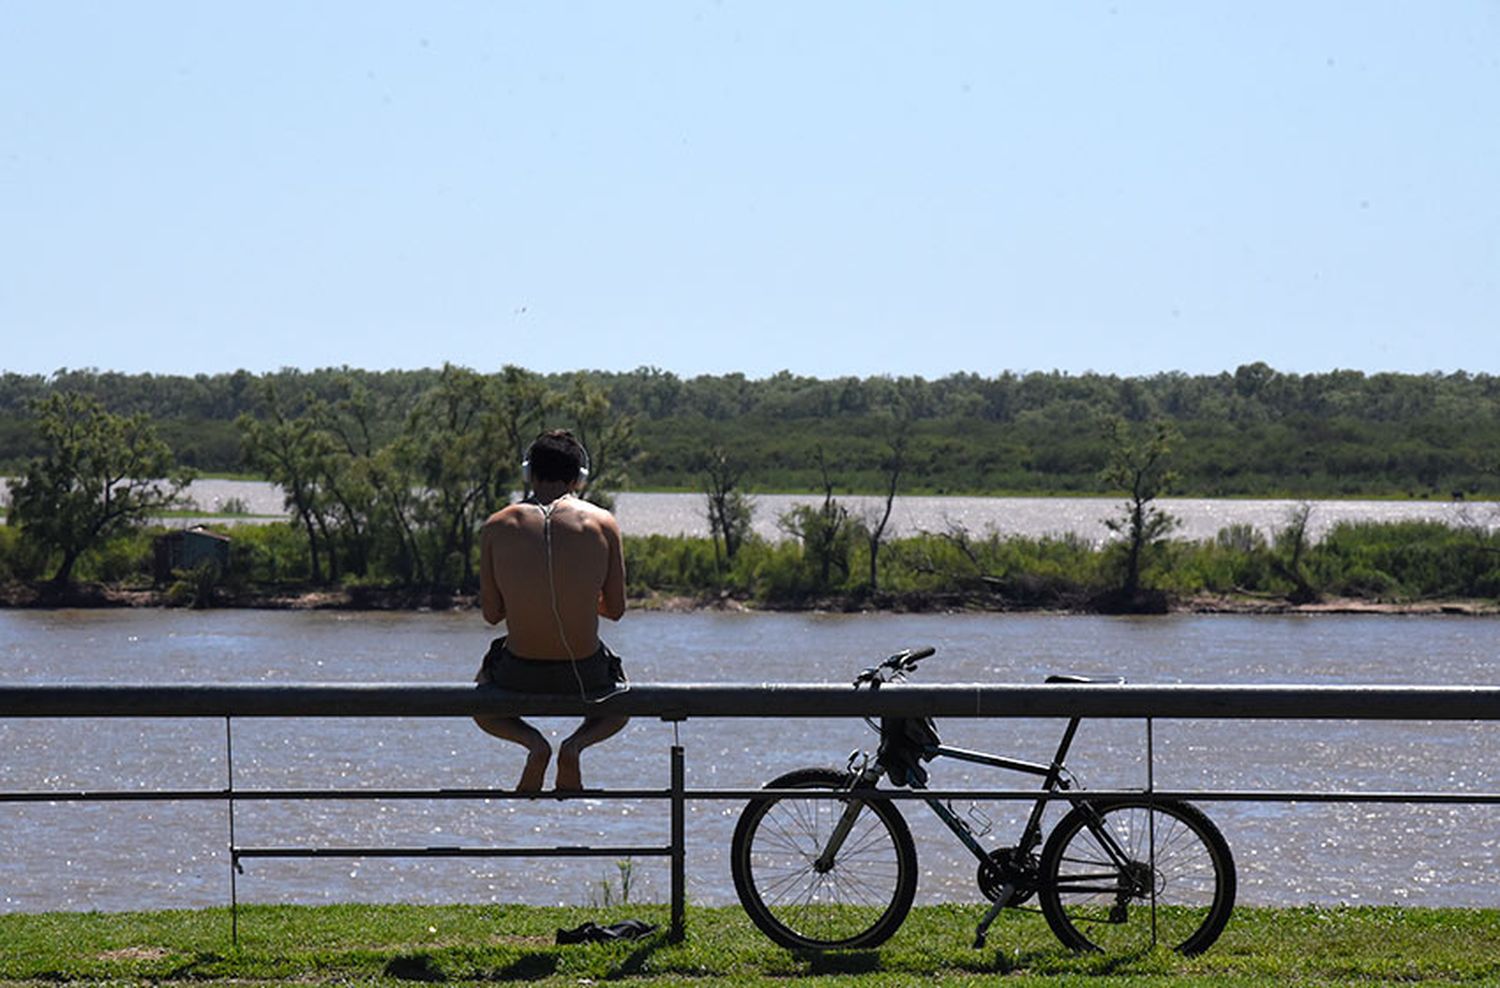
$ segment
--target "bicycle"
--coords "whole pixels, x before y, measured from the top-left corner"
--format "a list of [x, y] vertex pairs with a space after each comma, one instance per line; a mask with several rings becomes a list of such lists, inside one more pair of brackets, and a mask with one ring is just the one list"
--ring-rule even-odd
[[[976, 929], [974, 947], [983, 948], [989, 928], [1003, 908], [1022, 906], [1033, 898], [1056, 937], [1074, 951], [1133, 951], [1163, 943], [1184, 954], [1201, 953], [1219, 937], [1232, 911], [1236, 888], [1235, 866], [1227, 842], [1206, 815], [1188, 803], [1148, 795], [1091, 799], [1083, 794], [1064, 763], [1082, 718], [1071, 718], [1050, 764], [1032, 762], [943, 745], [931, 718], [865, 718], [882, 738], [875, 757], [855, 751], [846, 769], [804, 768], [774, 778], [765, 789], [835, 792], [838, 797], [779, 795], [753, 798], [740, 814], [731, 845], [731, 866], [737, 895], [753, 922], [776, 944], [802, 950], [863, 949], [883, 944], [904, 921], [912, 903], [917, 881], [916, 851], [909, 827], [891, 799], [859, 799], [884, 779], [913, 790], [927, 789], [924, 761], [948, 758], [1041, 777], [1044, 793], [1067, 793], [1068, 810], [1043, 843], [1044, 798], [1036, 801], [1015, 845], [987, 851], [967, 821], [948, 804], [933, 798], [923, 800], [978, 861], [977, 886], [991, 905]], [[903, 681], [934, 648], [901, 651], [855, 678], [855, 689]], [[1048, 676], [1047, 683], [1124, 682], [1075, 676]]]

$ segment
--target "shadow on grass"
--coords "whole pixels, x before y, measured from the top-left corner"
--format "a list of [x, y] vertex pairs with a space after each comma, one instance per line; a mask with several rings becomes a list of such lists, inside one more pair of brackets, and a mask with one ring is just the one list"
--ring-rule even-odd
[[[527, 951], [498, 966], [474, 968], [472, 961], [455, 966], [439, 954], [422, 952], [400, 955], [390, 960], [383, 969], [385, 976], [398, 980], [414, 982], [483, 981], [532, 981], [550, 977], [558, 973], [561, 965], [560, 948]], [[611, 980], [642, 974], [650, 958], [666, 940], [662, 935], [643, 942], [593, 977]]]
[[451, 973], [446, 967], [442, 959], [429, 953], [406, 954], [394, 958], [387, 963], [383, 971], [386, 976], [398, 980], [429, 983], [479, 979], [489, 981], [529, 981], [553, 976], [558, 970], [558, 959], [552, 952], [527, 952], [502, 966], [480, 972], [470, 971], [461, 974]]
[[641, 943], [616, 965], [611, 967], [606, 977], [610, 979], [640, 974], [649, 958], [666, 942], [664, 934], [657, 934]]
[[808, 973], [814, 975], [867, 974], [882, 970], [882, 963], [878, 950], [834, 952], [792, 951], [793, 956], [808, 965]]
[[551, 976], [557, 972], [559, 964], [555, 953], [536, 952], [522, 955], [509, 963], [484, 973], [483, 979], [500, 981], [517, 980], [535, 980]]
[[[1058, 950], [1014, 950], [1007, 952], [1003, 949], [996, 949], [988, 952], [977, 950], [972, 953], [973, 963], [960, 963], [959, 968], [980, 973], [993, 973], [1005, 975], [1033, 970], [1039, 963], [1053, 962], [1060, 956]], [[1070, 953], [1062, 956], [1072, 957], [1077, 956]]]
[[224, 959], [222, 955], [210, 952], [198, 954], [168, 970], [163, 977], [168, 980], [202, 977], [206, 976], [211, 977], [213, 968], [223, 963]]
[[[1079, 970], [1080, 959], [1093, 957], [1055, 949], [1035, 949], [1022, 951], [975, 951], [966, 957], [944, 960], [945, 966], [975, 974], [993, 974], [1006, 975], [1042, 970], [1065, 970], [1073, 974], [1109, 976], [1129, 968], [1141, 960], [1141, 955], [1106, 957], [1101, 955], [1084, 965], [1085, 970]], [[790, 952], [795, 959], [807, 965], [806, 975], [860, 975], [877, 973], [887, 969], [879, 950], [841, 952]], [[898, 961], [891, 970], [906, 970], [906, 966]]]
[[421, 953], [400, 955], [391, 959], [384, 968], [385, 975], [396, 979], [409, 981], [432, 982], [445, 981], [447, 977], [430, 954]]

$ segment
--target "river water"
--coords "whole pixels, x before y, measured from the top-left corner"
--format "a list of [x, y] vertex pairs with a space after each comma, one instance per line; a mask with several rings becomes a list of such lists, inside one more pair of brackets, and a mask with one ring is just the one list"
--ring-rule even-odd
[[[895, 500], [888, 530], [894, 536], [946, 531], [956, 526], [978, 535], [989, 531], [1030, 536], [1071, 532], [1099, 542], [1109, 535], [1102, 522], [1120, 513], [1117, 498], [1079, 497], [975, 497], [911, 496]], [[1500, 526], [1500, 506], [1487, 502], [1329, 500], [1316, 502], [1310, 520], [1311, 537], [1318, 539], [1338, 522], [1349, 520], [1397, 521], [1421, 519], [1493, 529]], [[1211, 538], [1222, 528], [1235, 523], [1248, 524], [1268, 535], [1283, 525], [1297, 502], [1277, 499], [1242, 499], [1164, 498], [1159, 505], [1182, 521], [1175, 537], [1197, 540]], [[703, 495], [684, 493], [625, 493], [617, 494], [616, 513], [628, 535], [709, 535]], [[205, 511], [218, 511], [230, 497], [241, 500], [252, 515], [277, 516], [284, 510], [280, 488], [264, 482], [206, 479], [194, 482], [188, 494]], [[820, 503], [808, 495], [765, 494], [754, 497], [753, 530], [772, 541], [784, 537], [777, 520], [796, 505]], [[839, 498], [857, 515], [878, 520], [885, 503], [879, 497], [851, 496]]]
[[[1122, 674], [1137, 682], [1493, 684], [1500, 680], [1500, 621], [1446, 616], [1173, 616], [686, 614], [629, 613], [610, 636], [636, 682], [841, 681], [899, 647], [932, 643], [939, 651], [919, 672], [924, 682], [1039, 682], [1047, 673]], [[468, 681], [490, 634], [476, 614], [193, 611], [0, 611], [0, 682], [109, 682]], [[1493, 807], [1207, 803], [1236, 853], [1241, 902], [1252, 904], [1367, 903], [1500, 906], [1500, 830]], [[227, 809], [217, 804], [0, 804], [0, 911], [200, 907], [228, 902]], [[1171, 721], [1156, 724], [1156, 783], [1161, 787], [1500, 790], [1500, 724]], [[235, 780], [238, 787], [490, 787], [511, 785], [520, 771], [519, 750], [489, 738], [463, 719], [245, 719], [234, 724]], [[476, 802], [239, 803], [235, 820], [239, 844], [505, 845], [667, 842], [666, 814], [661, 803], [494, 801]], [[244, 901], [316, 903], [338, 901], [483, 902], [589, 905], [619, 873], [612, 860], [249, 860], [238, 888]], [[222, 720], [20, 720], [0, 721], [0, 789], [222, 788], [226, 775]], [[681, 724], [689, 786], [751, 787], [795, 766], [842, 765], [849, 751], [875, 740], [858, 721], [700, 720]], [[660, 787], [666, 785], [672, 726], [644, 718], [585, 756], [585, 781], [593, 787]], [[1144, 784], [1144, 731], [1140, 722], [1086, 721], [1069, 763], [1084, 784], [1099, 788]], [[689, 898], [704, 905], [734, 902], [726, 855], [738, 805], [699, 801], [689, 805]], [[920, 849], [919, 901], [977, 902], [972, 862], [922, 806], [905, 804]], [[1046, 759], [1061, 729], [1061, 721], [949, 719], [940, 725], [946, 742]], [[978, 767], [939, 762], [933, 768], [933, 786], [1016, 788], [1029, 783]], [[662, 902], [669, 886], [664, 858], [632, 863], [633, 899]], [[997, 848], [1020, 829], [1020, 807], [989, 802]], [[540, 723], [558, 740], [572, 724], [548, 718]]]

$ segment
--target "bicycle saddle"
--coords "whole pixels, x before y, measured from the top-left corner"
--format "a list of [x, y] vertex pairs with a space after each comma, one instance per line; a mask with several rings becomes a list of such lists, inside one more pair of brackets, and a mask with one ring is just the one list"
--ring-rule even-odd
[[1122, 676], [1096, 677], [1068, 674], [1053, 674], [1046, 677], [1045, 683], [1050, 684], [1123, 684], [1127, 680]]

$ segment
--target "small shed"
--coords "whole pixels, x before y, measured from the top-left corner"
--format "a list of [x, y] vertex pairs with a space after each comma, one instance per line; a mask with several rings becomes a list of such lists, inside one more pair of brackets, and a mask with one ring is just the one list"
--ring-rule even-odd
[[228, 569], [231, 537], [207, 529], [201, 525], [166, 533], [153, 540], [153, 577], [159, 584], [171, 581], [173, 570], [192, 570], [204, 563], [216, 564], [221, 574]]

